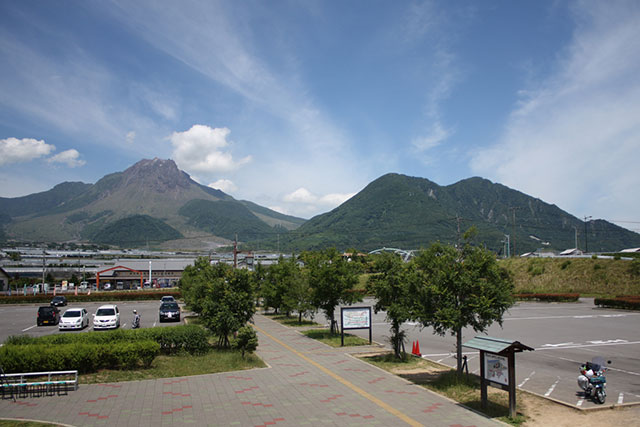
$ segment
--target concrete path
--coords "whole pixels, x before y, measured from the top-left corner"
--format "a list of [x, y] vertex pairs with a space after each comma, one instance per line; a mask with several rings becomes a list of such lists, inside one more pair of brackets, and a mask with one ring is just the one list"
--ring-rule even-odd
[[376, 425], [387, 426], [416, 425], [453, 427], [493, 426], [497, 423], [464, 408], [451, 401], [357, 359], [349, 354], [354, 349], [335, 349], [308, 338], [296, 331], [260, 315], [255, 315], [255, 322], [260, 344], [257, 352], [270, 368], [179, 378], [160, 379], [107, 384], [82, 385], [67, 396], [41, 397], [0, 401], [0, 417], [44, 420], [71, 425], [165, 426], [174, 425], [251, 426], [358, 425]]

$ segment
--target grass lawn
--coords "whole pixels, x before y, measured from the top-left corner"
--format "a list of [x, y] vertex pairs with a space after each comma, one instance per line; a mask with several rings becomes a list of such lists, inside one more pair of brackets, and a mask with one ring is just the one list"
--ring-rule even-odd
[[79, 376], [79, 382], [87, 384], [139, 380], [188, 376], [233, 371], [265, 367], [264, 362], [254, 354], [246, 354], [244, 360], [239, 351], [231, 350], [219, 350], [215, 349], [203, 355], [188, 355], [158, 356], [153, 362], [151, 368], [134, 370], [102, 370], [95, 373], [83, 374]]
[[[445, 396], [492, 418], [496, 418], [506, 423], [518, 426], [525, 422], [527, 418], [520, 413], [513, 419], [508, 417], [509, 410], [508, 393], [492, 387], [488, 387], [488, 404], [486, 409], [481, 409], [480, 388], [479, 376], [471, 374], [458, 377], [456, 371], [424, 359], [408, 356], [403, 360], [398, 360], [390, 353], [380, 355], [361, 358], [372, 364]], [[521, 397], [522, 393], [518, 393], [517, 400]]]
[[298, 321], [298, 316], [287, 316], [283, 314], [264, 313], [264, 315], [284, 325], [292, 327], [296, 327], [311, 326], [316, 327], [321, 325], [312, 320], [303, 318], [301, 322]]
[[[333, 347], [341, 347], [341, 334], [331, 334], [329, 330], [325, 329], [312, 329], [301, 332], [305, 335], [313, 339], [320, 341]], [[344, 336], [344, 345], [347, 346], [369, 345], [369, 341], [354, 335], [345, 333]]]
[[32, 421], [24, 421], [8, 420], [4, 420], [0, 419], [0, 427], [38, 427], [58, 425], [54, 423], [47, 423]]

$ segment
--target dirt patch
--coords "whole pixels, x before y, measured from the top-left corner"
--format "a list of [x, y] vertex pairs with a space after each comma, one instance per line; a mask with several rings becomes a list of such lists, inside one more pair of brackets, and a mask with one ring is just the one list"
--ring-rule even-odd
[[[518, 413], [523, 415], [527, 420], [520, 426], [531, 427], [545, 427], [549, 426], [560, 427], [591, 427], [640, 425], [640, 406], [606, 408], [588, 411], [575, 409], [523, 391], [517, 391], [517, 407]], [[418, 364], [410, 367], [394, 367], [390, 369], [391, 372], [421, 386], [435, 381], [441, 374], [450, 370], [448, 367], [441, 366], [421, 359]], [[508, 402], [508, 393], [489, 386], [489, 399], [493, 401]]]

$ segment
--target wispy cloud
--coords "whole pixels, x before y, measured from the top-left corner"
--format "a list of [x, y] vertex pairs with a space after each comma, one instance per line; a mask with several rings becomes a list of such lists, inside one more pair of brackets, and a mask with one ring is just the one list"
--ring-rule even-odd
[[480, 150], [474, 154], [471, 164], [474, 171], [550, 202], [555, 203], [577, 215], [585, 214], [607, 218], [640, 211], [640, 199], [634, 196], [640, 186], [638, 139], [640, 132], [640, 42], [640, 4], [634, 1], [609, 3], [581, 1], [576, 3], [572, 10], [576, 26], [571, 42], [562, 52], [557, 64], [557, 71], [534, 87], [523, 91], [523, 97], [507, 122], [500, 142], [489, 149]]
[[320, 210], [330, 210], [340, 205], [355, 195], [355, 193], [344, 194], [332, 193], [319, 196], [311, 192], [304, 187], [300, 187], [294, 191], [283, 196], [281, 202], [285, 203], [279, 207], [279, 211], [284, 212], [296, 212], [300, 215], [317, 213]]

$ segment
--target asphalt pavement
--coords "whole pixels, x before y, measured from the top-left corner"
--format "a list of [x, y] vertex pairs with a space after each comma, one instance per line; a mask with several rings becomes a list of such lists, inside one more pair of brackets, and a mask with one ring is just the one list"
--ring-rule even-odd
[[[592, 408], [600, 405], [584, 398], [576, 383], [580, 364], [599, 356], [611, 361], [607, 373], [607, 399], [605, 406], [635, 405], [640, 403], [640, 312], [597, 308], [593, 303], [593, 299], [582, 299], [575, 303], [553, 303], [519, 302], [506, 313], [502, 327], [496, 324], [487, 331], [488, 336], [519, 341], [536, 350], [516, 354], [516, 379], [518, 388], [580, 408]], [[415, 324], [404, 324], [410, 351], [413, 342], [419, 342], [422, 357], [453, 367], [457, 365], [455, 343], [455, 337], [434, 335], [432, 328], [423, 328]], [[389, 325], [383, 312], [373, 315], [373, 340], [388, 347]], [[468, 358], [469, 372], [479, 373], [479, 351], [463, 349]], [[481, 334], [467, 328], [463, 333], [463, 343]], [[368, 330], [355, 330], [349, 332], [368, 338]], [[372, 299], [365, 299], [360, 306], [373, 306]], [[316, 320], [324, 322], [323, 316], [319, 315]]]

